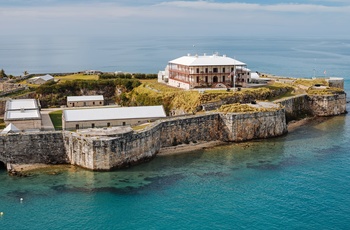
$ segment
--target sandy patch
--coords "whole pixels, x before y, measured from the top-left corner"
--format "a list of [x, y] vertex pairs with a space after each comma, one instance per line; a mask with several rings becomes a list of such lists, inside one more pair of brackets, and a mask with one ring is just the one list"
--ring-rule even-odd
[[217, 146], [223, 145], [227, 142], [219, 141], [211, 141], [209, 142], [200, 142], [187, 144], [183, 144], [169, 147], [161, 148], [159, 154], [158, 152], [157, 156], [161, 156], [177, 154], [181, 153], [194, 151], [202, 149], [211, 148]]

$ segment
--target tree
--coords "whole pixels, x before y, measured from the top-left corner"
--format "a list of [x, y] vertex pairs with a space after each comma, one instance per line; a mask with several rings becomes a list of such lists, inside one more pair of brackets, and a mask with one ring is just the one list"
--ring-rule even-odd
[[6, 75], [4, 70], [2, 68], [0, 71], [0, 79], [5, 78], [7, 78], [7, 75]]

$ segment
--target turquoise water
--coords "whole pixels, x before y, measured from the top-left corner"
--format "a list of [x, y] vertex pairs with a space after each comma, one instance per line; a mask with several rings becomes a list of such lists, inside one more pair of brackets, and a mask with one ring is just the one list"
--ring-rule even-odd
[[[130, 169], [112, 172], [97, 173], [73, 167], [55, 167], [48, 171], [43, 170], [25, 178], [9, 177], [4, 170], [0, 171], [0, 212], [4, 213], [0, 218], [0, 229], [282, 229], [348, 229], [350, 225], [350, 163], [349, 138], [350, 120], [348, 114], [323, 120], [318, 120], [279, 138], [229, 145], [182, 154], [156, 157], [153, 161]], [[311, 77], [315, 71], [319, 76], [327, 69], [327, 75], [345, 78], [346, 91], [350, 93], [350, 41], [345, 39], [299, 38], [290, 39], [280, 38], [197, 37], [183, 38], [130, 39], [89, 37], [80, 39], [72, 38], [9, 38], [3, 35], [0, 39], [0, 66], [9, 74], [19, 74], [25, 70], [38, 72], [75, 71], [82, 69], [99, 69], [106, 71], [156, 72], [164, 68], [168, 60], [189, 53], [212, 53], [217, 51], [236, 58], [247, 63], [249, 68], [263, 72], [296, 77]]]
[[232, 229], [236, 228], [271, 229], [347, 229], [350, 224], [350, 185], [349, 116], [339, 116], [320, 122], [315, 122], [279, 138], [230, 145], [183, 154], [158, 157], [151, 162], [127, 170], [104, 173], [96, 173], [72, 167], [56, 168], [52, 171], [43, 171], [26, 178], [8, 177], [5, 172], [0, 174], [0, 209], [4, 214], [0, 219], [1, 229], [182, 229]]

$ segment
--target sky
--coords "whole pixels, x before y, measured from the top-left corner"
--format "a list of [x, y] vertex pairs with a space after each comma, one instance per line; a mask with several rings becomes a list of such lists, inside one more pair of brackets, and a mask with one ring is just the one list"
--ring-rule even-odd
[[1, 34], [11, 36], [40, 35], [87, 35], [92, 33], [104, 35], [136, 36], [159, 35], [177, 36], [202, 35], [224, 35], [263, 36], [267, 35], [278, 36], [306, 36], [349, 37], [348, 21], [350, 23], [350, 0], [292, 0], [288, 1], [272, 0], [263, 1], [253, 0], [239, 0], [235, 1], [219, 0], [178, 1], [164, 0], [100, 0], [0, 0], [0, 24]]

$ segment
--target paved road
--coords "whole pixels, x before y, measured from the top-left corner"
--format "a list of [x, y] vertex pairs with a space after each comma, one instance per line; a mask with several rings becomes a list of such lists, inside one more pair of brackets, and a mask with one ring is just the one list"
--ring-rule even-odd
[[59, 108], [55, 108], [57, 109], [43, 109], [40, 111], [42, 118], [42, 130], [47, 131], [55, 131], [54, 126], [50, 118], [49, 113], [53, 111], [60, 110], [62, 110]]

